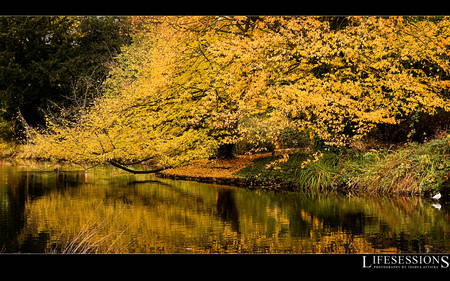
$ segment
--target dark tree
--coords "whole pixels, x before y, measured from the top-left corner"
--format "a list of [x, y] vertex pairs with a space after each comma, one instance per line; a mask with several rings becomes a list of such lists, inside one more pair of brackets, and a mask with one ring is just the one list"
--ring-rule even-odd
[[94, 92], [103, 82], [108, 72], [107, 61], [112, 59], [120, 50], [122, 45], [130, 42], [126, 26], [126, 18], [110, 17], [0, 17], [0, 138], [11, 138], [20, 136], [21, 125], [15, 120], [19, 110], [29, 125], [34, 126], [45, 125], [43, 110], [50, 104], [66, 106], [79, 101], [80, 97], [89, 98], [88, 93]]

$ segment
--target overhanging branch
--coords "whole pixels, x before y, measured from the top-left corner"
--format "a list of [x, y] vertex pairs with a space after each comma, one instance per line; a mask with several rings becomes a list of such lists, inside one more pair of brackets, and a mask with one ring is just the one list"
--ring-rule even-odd
[[159, 168], [152, 170], [143, 170], [145, 171], [139, 170], [133, 170], [126, 167], [112, 160], [107, 161], [112, 165], [116, 167], [131, 173], [136, 174], [147, 174], [159, 172], [166, 169], [168, 168]]

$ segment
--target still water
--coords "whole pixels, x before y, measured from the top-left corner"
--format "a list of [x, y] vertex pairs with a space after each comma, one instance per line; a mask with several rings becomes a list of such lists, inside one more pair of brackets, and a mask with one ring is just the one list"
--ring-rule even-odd
[[450, 252], [450, 203], [415, 197], [358, 197], [332, 193], [318, 194], [259, 190], [156, 178], [152, 175], [133, 175], [111, 167], [97, 167], [86, 171], [73, 169], [56, 173], [51, 166], [14, 166], [0, 163], [0, 252], [7, 253], [180, 253], [405, 253]]

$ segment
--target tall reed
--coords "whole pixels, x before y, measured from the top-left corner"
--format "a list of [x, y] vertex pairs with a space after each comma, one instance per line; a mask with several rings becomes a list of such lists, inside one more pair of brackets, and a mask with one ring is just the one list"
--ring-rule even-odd
[[343, 164], [343, 175], [341, 179], [353, 187], [368, 193], [418, 194], [426, 194], [440, 191], [444, 186], [449, 184], [450, 158], [450, 134], [446, 137], [441, 139], [436, 139], [422, 144], [414, 143], [406, 144], [404, 148], [389, 152], [368, 152], [358, 157], [354, 157], [350, 160]]

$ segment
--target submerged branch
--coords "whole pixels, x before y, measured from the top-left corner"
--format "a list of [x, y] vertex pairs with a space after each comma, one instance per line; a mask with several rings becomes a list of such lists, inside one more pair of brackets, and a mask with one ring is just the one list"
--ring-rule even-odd
[[166, 169], [168, 168], [159, 168], [152, 170], [143, 170], [145, 171], [137, 170], [133, 170], [126, 167], [112, 160], [107, 161], [112, 165], [116, 167], [131, 173], [136, 174], [147, 174], [159, 172]]

